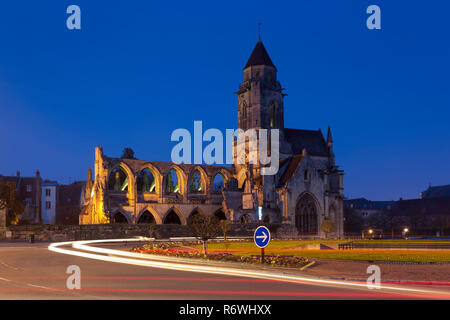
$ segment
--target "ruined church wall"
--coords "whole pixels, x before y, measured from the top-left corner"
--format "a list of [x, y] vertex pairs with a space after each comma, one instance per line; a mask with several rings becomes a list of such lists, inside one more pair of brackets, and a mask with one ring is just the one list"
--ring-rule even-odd
[[[311, 194], [317, 203], [318, 221], [319, 226], [327, 209], [326, 208], [325, 194], [326, 186], [326, 178], [318, 171], [327, 169], [328, 159], [316, 157], [306, 156], [300, 164], [293, 176], [288, 183], [288, 187], [289, 191], [287, 200], [288, 216], [290, 223], [295, 225], [295, 212], [297, 203], [299, 196], [305, 193], [305, 192]], [[305, 181], [304, 176], [305, 170], [308, 170], [309, 179]]]

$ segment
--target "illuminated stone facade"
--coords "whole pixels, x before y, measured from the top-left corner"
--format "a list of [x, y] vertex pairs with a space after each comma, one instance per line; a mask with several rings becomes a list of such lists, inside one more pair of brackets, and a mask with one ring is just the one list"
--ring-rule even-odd
[[85, 193], [85, 203], [79, 224], [120, 223], [173, 223], [186, 224], [189, 217], [195, 213], [212, 214], [235, 223], [257, 222], [260, 218], [265, 222], [282, 223], [292, 226], [293, 233], [305, 236], [324, 236], [321, 225], [326, 218], [334, 223], [334, 236], [343, 236], [343, 172], [335, 164], [332, 135], [329, 128], [326, 141], [321, 130], [309, 130], [289, 129], [284, 127], [284, 90], [277, 78], [277, 71], [262, 43], [258, 41], [244, 69], [244, 80], [236, 93], [238, 97], [238, 127], [245, 130], [279, 129], [279, 169], [276, 175], [261, 175], [261, 166], [257, 164], [241, 163], [236, 160], [243, 155], [234, 154], [234, 165], [230, 167], [224, 166], [181, 164], [166, 162], [112, 158], [105, 156], [101, 147], [95, 148], [95, 178], [92, 183], [92, 174], [89, 170]]

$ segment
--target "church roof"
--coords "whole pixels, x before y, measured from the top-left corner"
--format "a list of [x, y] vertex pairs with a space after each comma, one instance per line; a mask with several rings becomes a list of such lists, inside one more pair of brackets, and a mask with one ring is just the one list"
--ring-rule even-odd
[[295, 155], [287, 160], [287, 164], [283, 163], [283, 165], [280, 160], [280, 170], [281, 170], [285, 169], [281, 176], [280, 177], [279, 184], [280, 186], [284, 185], [292, 178], [294, 174], [301, 162], [304, 157], [303, 155]]
[[305, 148], [310, 155], [328, 157], [329, 155], [328, 148], [324, 138], [320, 130], [319, 131], [313, 130], [291, 129], [285, 128], [284, 130], [283, 128], [285, 140], [291, 145], [293, 153], [298, 154], [302, 153], [302, 150]]
[[245, 69], [251, 66], [263, 65], [272, 67], [276, 69], [276, 68], [268, 54], [262, 42], [259, 40], [256, 45], [247, 63], [244, 68]]

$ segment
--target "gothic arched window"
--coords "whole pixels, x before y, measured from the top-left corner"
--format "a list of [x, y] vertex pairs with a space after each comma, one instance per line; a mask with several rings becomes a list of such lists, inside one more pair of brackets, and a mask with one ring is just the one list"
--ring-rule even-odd
[[190, 188], [190, 192], [202, 192], [204, 189], [202, 182], [202, 178], [200, 173], [197, 169], [193, 174], [191, 178]]
[[109, 190], [120, 191], [128, 191], [128, 177], [125, 171], [120, 167], [115, 167], [111, 172], [109, 176], [108, 183], [108, 188]]
[[247, 119], [247, 106], [245, 101], [244, 100], [241, 104], [241, 128], [245, 128], [246, 127]]
[[315, 202], [313, 198], [310, 194], [304, 194], [298, 201], [295, 210], [295, 224], [299, 232], [303, 234], [317, 234], [318, 228], [317, 224], [318, 222], [318, 217], [317, 208]]
[[143, 192], [155, 192], [155, 188], [156, 182], [154, 176], [151, 171], [147, 168], [145, 168], [145, 169], [139, 172], [137, 179], [137, 187], [138, 191]]
[[126, 217], [120, 212], [117, 212], [111, 219], [111, 223], [128, 223], [128, 221]]
[[304, 180], [307, 181], [309, 180], [310, 174], [308, 169], [307, 168], [304, 172]]
[[213, 182], [213, 192], [219, 192], [223, 189], [225, 184], [224, 179], [221, 173], [219, 173], [215, 175]]
[[276, 125], [276, 107], [275, 102], [272, 102], [270, 106], [270, 127], [275, 127]]
[[180, 180], [175, 170], [173, 169], [172, 168], [166, 176], [166, 192], [169, 193], [180, 193]]
[[175, 209], [171, 209], [169, 213], [166, 216], [163, 221], [163, 224], [181, 224], [181, 221], [179, 217], [175, 211], [173, 210]]
[[147, 210], [143, 213], [142, 213], [137, 223], [140, 224], [142, 223], [155, 224], [156, 222], [153, 215]]

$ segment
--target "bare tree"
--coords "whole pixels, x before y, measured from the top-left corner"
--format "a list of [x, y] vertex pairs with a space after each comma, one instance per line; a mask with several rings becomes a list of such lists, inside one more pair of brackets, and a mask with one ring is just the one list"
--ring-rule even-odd
[[335, 230], [335, 225], [332, 221], [328, 219], [324, 219], [321, 225], [321, 230], [325, 233], [325, 237], [326, 239], [328, 238], [328, 234], [334, 232]]
[[225, 242], [227, 239], [227, 233], [230, 229], [231, 231], [231, 224], [229, 220], [220, 220], [220, 227], [223, 233], [224, 239]]
[[24, 212], [24, 206], [22, 202], [17, 195], [15, 191], [15, 184], [7, 182], [0, 182], [0, 209], [6, 209], [7, 214], [6, 219], [7, 224], [17, 224], [19, 215]]
[[194, 234], [198, 239], [203, 241], [203, 251], [206, 256], [207, 253], [207, 241], [212, 238], [216, 237], [220, 231], [220, 225], [218, 217], [207, 215], [201, 214], [197, 214], [192, 216], [188, 219], [188, 225]]

